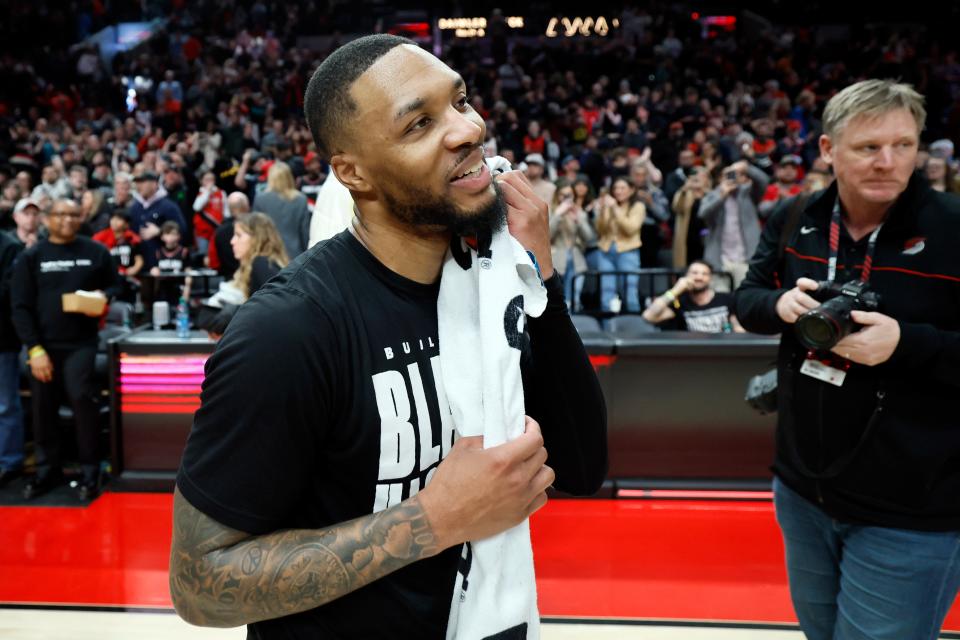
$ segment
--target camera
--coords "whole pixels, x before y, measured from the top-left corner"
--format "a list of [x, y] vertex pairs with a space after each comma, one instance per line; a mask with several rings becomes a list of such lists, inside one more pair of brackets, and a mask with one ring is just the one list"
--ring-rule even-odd
[[738, 177], [737, 171], [732, 169], [724, 172], [724, 179], [731, 181], [736, 181]]
[[842, 283], [827, 281], [820, 281], [816, 290], [808, 293], [823, 304], [797, 318], [795, 325], [795, 332], [801, 343], [809, 349], [820, 350], [829, 350], [839, 341], [860, 326], [853, 321], [850, 315], [852, 311], [876, 311], [881, 303], [879, 294], [869, 289], [868, 284], [859, 280]]

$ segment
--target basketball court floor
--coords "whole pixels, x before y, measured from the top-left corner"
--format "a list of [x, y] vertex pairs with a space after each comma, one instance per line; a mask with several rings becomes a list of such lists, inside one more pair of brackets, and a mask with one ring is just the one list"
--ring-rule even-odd
[[[532, 528], [540, 607], [545, 623], [542, 636], [545, 640], [625, 639], [668, 640], [801, 640], [791, 608], [782, 561], [782, 547], [770, 500], [669, 499], [566, 500], [553, 500], [532, 518]], [[0, 506], [0, 638], [6, 640], [243, 639], [244, 629], [202, 629], [189, 626], [173, 614], [166, 585], [173, 496], [165, 493], [106, 493], [87, 506]], [[946, 622], [945, 638], [960, 638], [960, 606], [955, 605]]]

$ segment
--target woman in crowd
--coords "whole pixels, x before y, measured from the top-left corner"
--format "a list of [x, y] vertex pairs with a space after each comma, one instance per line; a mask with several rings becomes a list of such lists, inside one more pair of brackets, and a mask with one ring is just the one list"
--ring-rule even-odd
[[231, 281], [221, 285], [219, 291], [204, 304], [198, 323], [215, 339], [220, 337], [239, 306], [248, 299], [272, 277], [289, 264], [289, 258], [277, 229], [272, 220], [263, 213], [252, 213], [247, 218], [235, 222], [231, 245], [234, 255], [240, 265]]
[[926, 161], [923, 172], [925, 176], [934, 190], [942, 192], [952, 192], [956, 191], [956, 186], [953, 173], [946, 160], [942, 158], [934, 156], [930, 156]]
[[295, 257], [307, 249], [309, 236], [310, 212], [306, 196], [297, 189], [290, 167], [285, 162], [276, 162], [269, 169], [267, 180], [267, 189], [256, 196], [252, 210], [264, 213], [273, 221], [282, 240], [288, 256]]
[[550, 222], [552, 260], [556, 270], [563, 276], [565, 296], [569, 307], [573, 310], [579, 309], [580, 292], [583, 286], [583, 278], [574, 280], [575, 276], [587, 270], [587, 265], [584, 254], [587, 247], [596, 243], [596, 235], [585, 210], [576, 202], [573, 186], [562, 182], [555, 193]]
[[253, 213], [244, 220], [235, 222], [234, 235], [231, 241], [234, 257], [239, 261], [240, 265], [233, 279], [234, 284], [247, 299], [251, 296], [268, 280], [289, 264], [289, 258], [277, 228], [271, 219], [263, 213]]
[[[596, 220], [598, 239], [600, 272], [621, 271], [637, 271], [640, 267], [640, 249], [641, 245], [640, 232], [646, 213], [645, 206], [636, 199], [636, 188], [628, 177], [622, 176], [615, 179], [611, 186], [611, 193], [603, 195]], [[619, 306], [614, 302], [617, 286], [616, 279], [609, 277], [601, 277], [601, 306], [604, 311], [619, 312]], [[629, 276], [625, 278], [626, 300], [626, 310], [636, 312], [640, 312], [638, 284], [638, 276]]]
[[111, 212], [105, 204], [105, 199], [104, 192], [98, 189], [88, 189], [82, 195], [80, 201], [81, 211], [84, 217], [85, 231], [92, 235], [108, 228]]

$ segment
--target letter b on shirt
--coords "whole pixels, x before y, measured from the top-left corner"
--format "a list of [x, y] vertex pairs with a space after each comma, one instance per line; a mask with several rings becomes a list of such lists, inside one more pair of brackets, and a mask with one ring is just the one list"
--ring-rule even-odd
[[411, 420], [411, 407], [403, 375], [397, 371], [387, 371], [372, 376], [378, 410], [381, 418], [381, 436], [378, 480], [386, 480], [404, 478], [413, 472], [416, 459], [416, 436]]

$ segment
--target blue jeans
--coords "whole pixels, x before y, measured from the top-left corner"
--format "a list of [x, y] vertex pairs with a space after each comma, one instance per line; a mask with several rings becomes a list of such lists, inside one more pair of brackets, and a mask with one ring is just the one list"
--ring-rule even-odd
[[[622, 300], [624, 310], [640, 312], [638, 283], [639, 276], [614, 277], [601, 276], [601, 306], [604, 311], [610, 311], [610, 303], [618, 289], [622, 292], [625, 287], [626, 300]], [[640, 269], [640, 254], [639, 249], [626, 251], [621, 253], [617, 251], [615, 241], [607, 252], [598, 250], [598, 271], [635, 271]]]
[[563, 278], [564, 294], [569, 308], [574, 311], [578, 310], [580, 306], [580, 295], [583, 289], [584, 277], [574, 279], [577, 274], [574, 267], [573, 251], [570, 251], [564, 269]]
[[0, 469], [19, 469], [23, 467], [24, 453], [24, 436], [23, 413], [19, 393], [20, 368], [19, 370], [20, 354], [16, 352], [0, 352]]
[[928, 532], [839, 523], [776, 479], [774, 485], [776, 516], [783, 533], [791, 597], [801, 627], [808, 640], [935, 640], [960, 586], [960, 532]]

